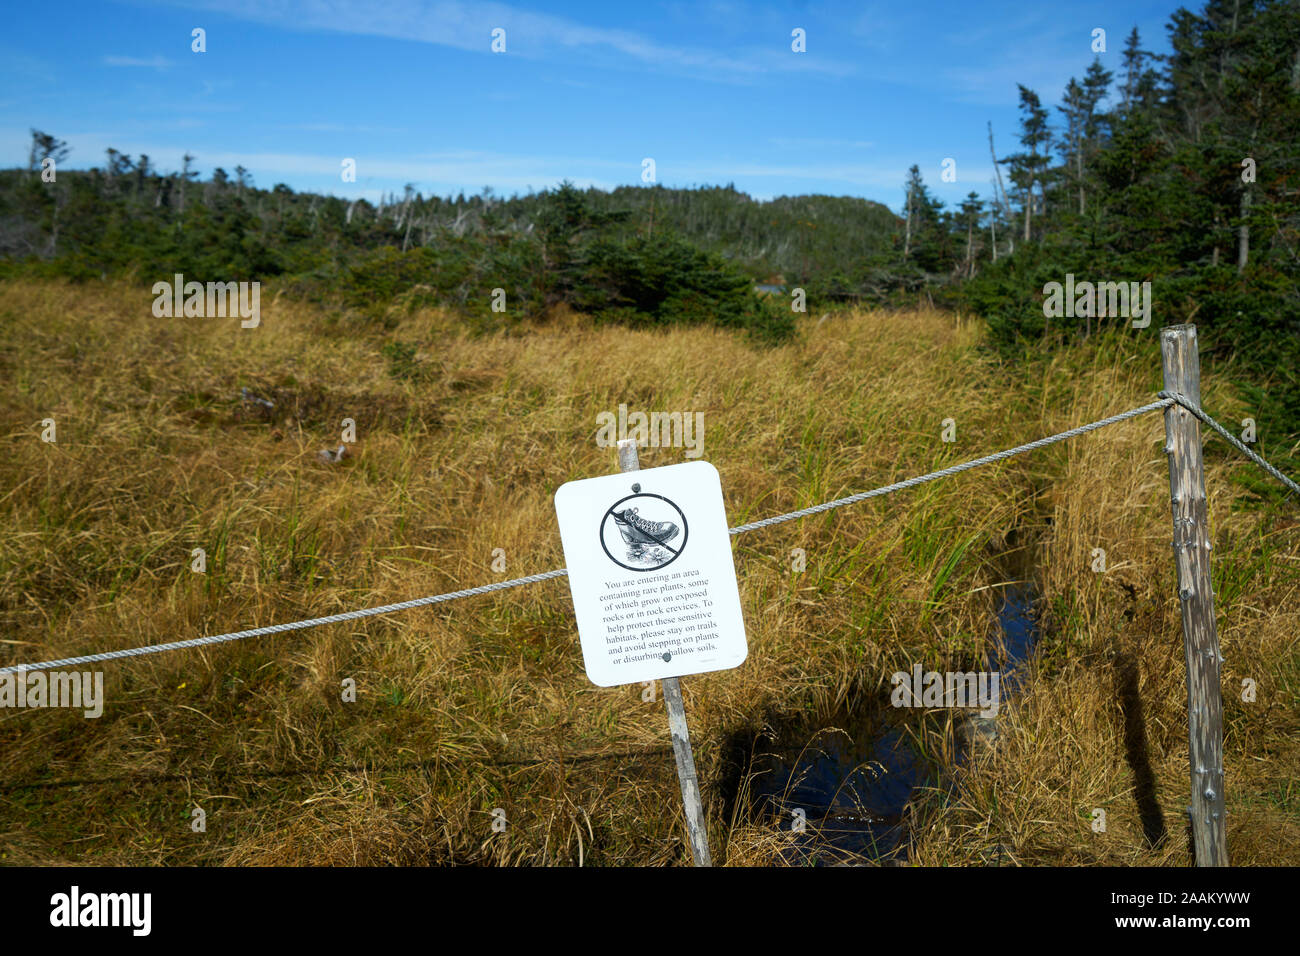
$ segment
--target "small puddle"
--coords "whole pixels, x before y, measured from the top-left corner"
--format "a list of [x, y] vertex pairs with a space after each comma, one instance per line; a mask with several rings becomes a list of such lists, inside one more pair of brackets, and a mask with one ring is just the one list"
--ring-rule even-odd
[[[889, 723], [892, 713], [857, 715], [840, 714], [808, 741], [808, 731], [795, 729], [764, 738], [759, 745], [766, 750], [754, 755], [753, 804], [760, 818], [779, 819], [781, 830], [791, 831], [795, 840], [785, 855], [787, 862], [808, 865], [828, 864], [858, 856], [885, 861], [898, 856], [907, 832], [902, 813], [915, 788], [933, 782], [930, 768], [917, 751], [902, 720]], [[792, 752], [787, 744], [807, 739], [800, 751]]]
[[[750, 789], [755, 818], [779, 821], [780, 830], [792, 833], [792, 842], [783, 855], [787, 862], [798, 865], [828, 865], [863, 858], [887, 865], [906, 860], [907, 830], [904, 811], [916, 788], [941, 784], [936, 766], [922, 755], [910, 730], [914, 711], [877, 704], [814, 721], [792, 722], [761, 737], [752, 751]], [[1035, 593], [1023, 562], [1014, 562], [1015, 579], [1004, 584], [996, 616], [1001, 638], [986, 667], [1000, 673], [999, 704], [1005, 706], [1024, 676], [1022, 664], [1028, 660], [1039, 635]], [[994, 734], [997, 722], [972, 712], [970, 730], [977, 734]], [[970, 734], [957, 733], [957, 763], [964, 763]]]
[[1000, 672], [1000, 687], [1003, 694], [1010, 698], [1023, 679], [1024, 673], [1021, 665], [1027, 662], [1040, 635], [1038, 618], [1035, 604], [1037, 596], [1030, 580], [1010, 581], [1004, 589], [997, 616], [1002, 642], [1001, 652], [994, 655], [990, 664]]

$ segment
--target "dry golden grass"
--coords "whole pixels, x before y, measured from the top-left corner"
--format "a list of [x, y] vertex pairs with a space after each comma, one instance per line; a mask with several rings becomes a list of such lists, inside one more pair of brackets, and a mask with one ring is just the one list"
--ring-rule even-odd
[[[6, 664], [168, 641], [401, 600], [562, 566], [551, 496], [562, 482], [615, 470], [614, 450], [596, 447], [596, 413], [618, 408], [704, 412], [706, 456], [720, 471], [732, 524], [827, 500], [1013, 445], [1150, 400], [1160, 378], [1154, 350], [1104, 344], [1005, 369], [982, 352], [980, 324], [936, 312], [848, 314], [805, 325], [800, 342], [763, 351], [722, 330], [629, 331], [572, 317], [478, 338], [444, 314], [396, 315], [393, 329], [354, 329], [290, 300], [268, 301], [258, 330], [224, 319], [153, 319], [145, 288], [8, 282], [0, 321], [0, 408], [6, 453], [0, 463], [0, 596]], [[98, 721], [59, 711], [0, 711], [0, 860], [11, 863], [418, 864], [665, 864], [688, 860], [663, 706], [641, 702], [641, 687], [596, 689], [584, 677], [566, 584], [562, 579], [390, 616], [104, 665], [108, 705]], [[772, 864], [787, 837], [747, 815], [737, 748], [772, 719], [880, 705], [895, 669], [968, 669], [986, 651], [1011, 530], [1032, 543], [1049, 625], [1028, 687], [1002, 714], [1000, 746], [958, 776], [958, 787], [917, 800], [912, 860], [927, 863], [1024, 863], [1184, 864], [1187, 751], [1180, 622], [1173, 592], [1167, 483], [1159, 415], [1149, 415], [1053, 448], [867, 503], [741, 536], [735, 549], [751, 655], [741, 668], [683, 682], [717, 860]], [[1230, 476], [1244, 466], [1211, 444], [1208, 477], [1225, 665], [1229, 845], [1234, 863], [1300, 863], [1296, 784], [1300, 761], [1297, 528], [1267, 509], [1244, 508]], [[358, 426], [354, 456], [334, 466], [316, 460], [350, 416]], [[915, 722], [936, 762], [952, 750], [942, 713]], [[414, 377], [397, 378], [381, 348], [393, 340], [418, 344]], [[1155, 848], [1144, 837], [1139, 811], [1161, 813], [1170, 838]], [[1207, 380], [1205, 406], [1235, 412], [1232, 392]], [[681, 449], [647, 449], [643, 467], [682, 461]], [[241, 387], [277, 403], [269, 415], [237, 400]], [[43, 418], [57, 420], [58, 444], [38, 440]], [[807, 549], [807, 571], [790, 573], [790, 549]], [[1258, 681], [1257, 703], [1239, 700], [1242, 677]], [[1094, 547], [1107, 549], [1108, 573], [1089, 571]], [[189, 570], [194, 547], [207, 549], [207, 574]], [[940, 421], [957, 420], [957, 443], [940, 442]], [[1092, 808], [1108, 811], [1107, 832], [1091, 832]], [[191, 832], [190, 810], [206, 810], [207, 832]], [[357, 703], [341, 702], [343, 679], [356, 680]], [[506, 810], [507, 832], [492, 833], [492, 809]], [[506, 572], [491, 571], [495, 548], [505, 549]]]

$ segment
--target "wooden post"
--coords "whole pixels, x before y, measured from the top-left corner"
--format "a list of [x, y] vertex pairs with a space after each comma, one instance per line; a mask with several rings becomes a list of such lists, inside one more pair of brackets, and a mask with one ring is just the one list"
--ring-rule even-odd
[[[678, 677], [662, 679], [663, 694], [668, 713], [671, 737], [681, 789], [691, 848], [695, 867], [712, 867], [705, 820], [680, 686]], [[640, 470], [636, 439], [625, 439], [618, 442], [618, 455], [621, 472], [627, 472]]]
[[[1174, 531], [1173, 542], [1185, 643], [1191, 795], [1191, 828], [1197, 866], [1228, 866], [1226, 844], [1220, 672], [1221, 657], [1215, 619], [1209, 560], [1210, 544], [1199, 419], [1176, 403], [1165, 409], [1166, 450], [1168, 454]], [[1195, 325], [1183, 324], [1161, 329], [1161, 347], [1165, 390], [1183, 395], [1199, 407], [1199, 362]]]

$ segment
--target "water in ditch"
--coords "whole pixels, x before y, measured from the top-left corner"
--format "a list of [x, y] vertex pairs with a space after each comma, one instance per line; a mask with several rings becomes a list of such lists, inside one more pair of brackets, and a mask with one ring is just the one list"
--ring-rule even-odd
[[[786, 861], [801, 865], [826, 865], [863, 858], [887, 864], [905, 861], [907, 829], [904, 811], [917, 788], [941, 785], [932, 762], [924, 759], [909, 729], [912, 713], [906, 708], [885, 707], [856, 713], [839, 713], [817, 722], [779, 729], [756, 743], [751, 764], [750, 796], [758, 817], [774, 821], [792, 836]], [[1002, 705], [1013, 695], [1039, 634], [1035, 593], [1027, 579], [1008, 583], [1003, 589], [996, 616], [1002, 643], [988, 667], [1000, 673], [999, 699]], [[957, 763], [965, 760], [968, 733], [992, 733], [994, 721], [973, 717], [955, 743]]]

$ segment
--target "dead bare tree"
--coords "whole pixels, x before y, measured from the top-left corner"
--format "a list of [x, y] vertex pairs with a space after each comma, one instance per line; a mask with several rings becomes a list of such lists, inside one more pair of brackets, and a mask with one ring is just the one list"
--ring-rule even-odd
[[[988, 128], [990, 151], [996, 177], [997, 197], [1000, 205], [1009, 223], [1012, 221], [1011, 209], [1005, 193], [999, 164], [996, 155], [991, 121], [988, 121]], [[1014, 236], [1008, 238], [1009, 245], [1008, 255], [1014, 254]], [[994, 234], [994, 249], [993, 258], [996, 262], [996, 239]]]
[[187, 152], [184, 154], [182, 162], [182, 169], [180, 173], [179, 206], [179, 212], [183, 215], [185, 208], [185, 203], [186, 185], [196, 174], [192, 171], [191, 167], [195, 157]]
[[906, 218], [905, 235], [905, 244], [903, 255], [904, 261], [908, 258], [910, 250], [911, 227], [912, 219], [912, 186], [910, 176], [909, 178], [907, 192]]

